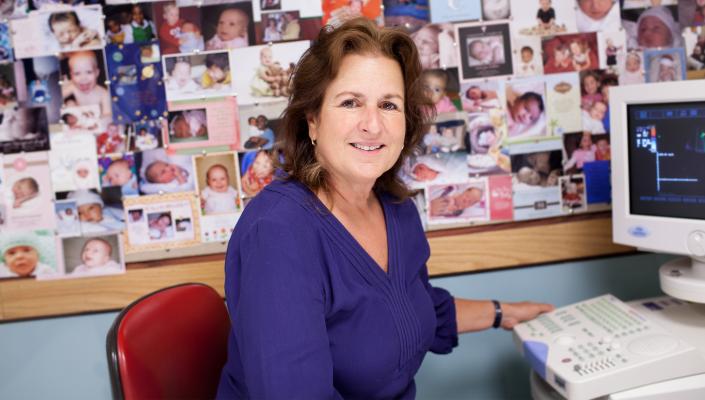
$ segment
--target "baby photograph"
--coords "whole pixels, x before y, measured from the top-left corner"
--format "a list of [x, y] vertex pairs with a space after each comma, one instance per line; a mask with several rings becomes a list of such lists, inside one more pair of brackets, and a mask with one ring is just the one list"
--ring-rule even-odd
[[157, 38], [157, 29], [154, 22], [152, 4], [131, 4], [108, 6], [104, 7], [105, 19], [104, 17], [106, 41], [111, 44], [120, 45], [149, 42]]
[[583, 211], [587, 209], [587, 206], [585, 190], [585, 175], [570, 175], [560, 177], [561, 207], [563, 213], [572, 213], [578, 211]]
[[36, 230], [19, 229], [0, 233], [0, 279], [7, 278], [32, 278], [51, 277], [60, 273], [63, 267], [57, 260], [58, 249], [56, 240], [52, 232], [48, 230]]
[[15, 43], [15, 58], [26, 58], [79, 50], [98, 49], [104, 47], [103, 11], [99, 5], [76, 8], [34, 12], [29, 14], [27, 18], [11, 20], [10, 24], [15, 35], [24, 39]]
[[[413, 2], [402, 0], [383, 0], [384, 21], [385, 26], [404, 28], [410, 34], [431, 21], [431, 15], [429, 7], [429, 2]], [[356, 1], [350, 1], [351, 7]]]
[[241, 181], [243, 196], [252, 197], [259, 193], [267, 184], [271, 183], [274, 177], [274, 163], [271, 151], [262, 150], [254, 152], [240, 153], [240, 163]]
[[543, 71], [547, 74], [589, 70], [599, 68], [598, 42], [596, 33], [569, 34], [556, 36], [549, 36], [542, 39], [543, 63]]
[[239, 105], [248, 105], [259, 103], [278, 101], [289, 97], [289, 80], [295, 64], [301, 56], [309, 47], [309, 41], [294, 41], [270, 45], [252, 46], [236, 49], [231, 52], [232, 60], [238, 60], [233, 67], [235, 91]]
[[162, 146], [162, 122], [158, 120], [150, 120], [152, 121], [136, 122], [130, 126], [129, 133], [129, 150], [132, 152], [139, 152], [156, 149]]
[[98, 172], [96, 145], [96, 138], [92, 135], [80, 135], [54, 134], [51, 139], [52, 150], [49, 154], [53, 192], [62, 192], [80, 189], [97, 189], [101, 188]]
[[125, 226], [122, 202], [122, 194], [119, 187], [107, 187], [102, 189], [100, 193], [94, 189], [81, 189], [68, 192], [62, 192], [56, 193], [57, 200], [69, 200], [75, 202], [77, 209], [82, 235], [90, 234], [122, 231]]
[[508, 19], [512, 16], [511, 9], [511, 5], [510, 0], [481, 0], [482, 14], [482, 19], [486, 21], [491, 21], [504, 19]]
[[208, 133], [206, 113], [206, 108], [190, 110], [169, 112], [168, 119], [168, 143], [208, 141]]
[[55, 225], [52, 188], [48, 156], [48, 152], [31, 152], [10, 155], [6, 155], [2, 158], [3, 166], [2, 186], [4, 193], [0, 193], [3, 197], [6, 208], [5, 225], [8, 230], [19, 229], [54, 229]]
[[705, 29], [701, 26], [700, 26], [683, 29], [683, 35], [685, 44], [686, 64], [686, 73], [687, 79], [701, 79], [705, 78]]
[[609, 132], [610, 122], [608, 109], [609, 103], [609, 92], [611, 87], [618, 85], [619, 81], [617, 76], [607, 70], [593, 70], [580, 72], [581, 90], [580, 108], [582, 123], [582, 128], [566, 129], [568, 131], [582, 130], [597, 134]]
[[62, 131], [68, 135], [81, 134], [99, 135], [103, 129], [103, 124], [101, 119], [100, 108], [98, 105], [89, 105], [87, 106], [65, 107], [61, 109], [61, 119]]
[[437, 118], [447, 114], [454, 114], [460, 111], [459, 91], [460, 87], [456, 68], [444, 69], [425, 70], [422, 72], [421, 79], [424, 91], [433, 104], [435, 108]]
[[531, 36], [544, 36], [577, 31], [576, 18], [575, 3], [571, 1], [559, 0], [511, 0], [512, 26], [512, 33], [516, 36], [522, 35]]
[[563, 135], [563, 149], [564, 153], [563, 160], [563, 170], [565, 174], [574, 174], [582, 172], [585, 164], [597, 161], [611, 160], [611, 153], [609, 135], [605, 134], [593, 134], [588, 131], [581, 132], [567, 133]]
[[508, 139], [518, 139], [529, 138], [547, 135], [547, 121], [545, 109], [545, 83], [543, 77], [533, 79], [527, 78], [521, 80], [511, 81], [506, 84], [507, 117]]
[[195, 182], [192, 163], [191, 156], [187, 155], [168, 155], [164, 149], [154, 149], [135, 154], [136, 167], [139, 174], [139, 189], [142, 194], [174, 193], [179, 192], [193, 191]]
[[240, 131], [242, 146], [243, 150], [251, 150], [262, 149], [267, 150], [271, 149], [275, 142], [275, 122], [281, 115], [287, 105], [287, 101], [283, 100], [278, 102], [244, 106], [239, 107]]
[[112, 115], [110, 94], [105, 85], [107, 77], [105, 70], [104, 57], [102, 50], [88, 50], [62, 54], [60, 67], [61, 73], [61, 91], [63, 107], [68, 107], [98, 105], [100, 109], [101, 117], [108, 120]]
[[169, 153], [178, 152], [200, 153], [210, 147], [221, 146], [232, 149], [239, 149], [240, 143], [237, 104], [236, 97], [227, 97], [223, 98], [214, 98], [198, 101], [184, 101], [169, 103], [169, 114], [162, 120], [164, 141]]
[[[678, 18], [681, 25], [684, 28], [688, 27], [701, 26], [705, 23], [705, 3], [701, 0], [677, 0], [678, 11]], [[662, 5], [665, 5], [662, 1]]]
[[0, 152], [6, 154], [49, 150], [50, 146], [49, 135], [49, 126], [45, 107], [33, 107], [29, 108], [14, 106], [0, 111], [1, 120], [0, 125]]
[[13, 61], [13, 56], [12, 47], [10, 39], [10, 32], [8, 23], [0, 23], [0, 62], [5, 63]]
[[498, 118], [491, 114], [479, 113], [469, 114], [469, 121], [467, 131], [465, 138], [468, 155], [467, 156], [468, 171], [470, 175], [481, 175], [504, 174], [510, 172], [510, 160], [504, 148], [502, 146], [503, 141], [506, 136], [506, 127], [502, 117]]
[[623, 70], [627, 52], [626, 37], [624, 31], [619, 30], [612, 32], [598, 32], [597, 39], [598, 37], [599, 68], [608, 70], [612, 73], [617, 74], [619, 70]]
[[522, 36], [514, 38], [513, 58], [514, 60], [514, 73], [516, 77], [528, 77], [543, 74], [543, 63], [540, 37], [530, 36]]
[[460, 78], [464, 81], [480, 78], [503, 76], [509, 76], [513, 74], [511, 38], [508, 23], [463, 23], [455, 26], [458, 43], [458, 59], [460, 66]]
[[631, 50], [626, 53], [624, 67], [619, 72], [619, 84], [622, 85], [638, 84], [645, 83], [645, 73], [643, 61], [644, 58], [643, 51]]
[[472, 82], [460, 84], [460, 99], [463, 111], [471, 113], [486, 112], [497, 109], [503, 110], [506, 103], [504, 99], [505, 85], [505, 80], [480, 80]]
[[200, 200], [200, 208], [203, 215], [212, 215], [234, 213], [241, 211], [240, 191], [238, 179], [240, 175], [237, 157], [237, 153], [233, 152], [216, 153], [194, 156], [194, 166], [197, 177], [197, 190]]
[[644, 50], [644, 60], [646, 68], [646, 82], [664, 82], [686, 80], [686, 60], [685, 53], [683, 48], [670, 48], [672, 49], [654, 50]]
[[299, 11], [290, 11], [288, 12], [270, 12], [261, 14], [261, 22], [257, 24], [257, 44], [264, 44], [290, 40], [298, 40], [302, 39], [301, 34], [301, 27], [299, 23], [300, 15]]
[[650, 3], [646, 4], [640, 4], [638, 8], [633, 8], [623, 7], [621, 12], [622, 22], [622, 26], [627, 36], [627, 49], [673, 48], [674, 47], [683, 47], [683, 38], [681, 34], [681, 27], [678, 21], [678, 7], [675, 5], [659, 5], [653, 6]]
[[433, 123], [428, 125], [420, 146], [423, 153], [428, 154], [443, 152], [445, 153], [458, 151], [465, 148], [464, 136], [466, 123], [464, 118], [458, 119], [454, 116], [444, 115], [438, 117]]
[[231, 70], [231, 62], [229, 52], [225, 51], [217, 51], [188, 55], [168, 56], [164, 57], [164, 69], [166, 96], [169, 101], [211, 97], [220, 97], [226, 95], [232, 95], [234, 91]]
[[101, 130], [100, 133], [96, 134], [96, 147], [97, 153], [102, 155], [116, 153], [124, 153], [128, 147], [127, 145], [128, 139], [128, 135], [131, 129], [130, 124], [119, 124], [112, 122], [107, 124], [106, 128]]
[[206, 51], [225, 50], [245, 47], [250, 46], [255, 44], [255, 25], [253, 21], [252, 6], [252, 2], [248, 1], [228, 4], [201, 7], [201, 28]]
[[429, 184], [442, 184], [456, 182], [462, 182], [466, 180], [469, 174], [467, 160], [467, 152], [463, 151], [457, 151], [459, 152], [427, 154], [409, 157], [402, 166], [401, 173], [401, 178], [407, 186], [413, 189], [423, 189]]
[[10, 63], [5, 64], [0, 64], [0, 110], [14, 106], [17, 100], [17, 93], [15, 87], [15, 79], [14, 64]]
[[472, 179], [466, 180], [462, 183], [442, 185], [430, 185], [426, 188], [427, 210], [427, 216], [429, 224], [448, 223], [457, 223], [489, 220], [489, 199], [487, 187], [487, 178], [481, 179]]
[[442, 24], [427, 24], [422, 27], [411, 35], [417, 47], [419, 54], [419, 58], [423, 69], [432, 69], [453, 67], [457, 67], [457, 54], [454, 47], [455, 37], [455, 31], [453, 25], [448, 23]]
[[153, 4], [154, 15], [158, 32], [159, 44], [162, 54], [192, 53], [205, 50], [205, 45], [201, 29], [201, 7], [187, 6], [180, 7], [173, 1], [157, 2]]
[[515, 185], [541, 187], [554, 186], [558, 186], [558, 177], [562, 175], [562, 163], [561, 138], [542, 142], [516, 146], [510, 146], [511, 167], [515, 180]]
[[49, 124], [59, 123], [60, 119], [60, 110], [62, 103], [59, 62], [57, 58], [53, 56], [46, 56], [33, 58], [24, 59], [15, 63], [15, 68], [17, 100], [29, 107], [34, 106], [42, 106], [46, 111]]
[[64, 238], [62, 241], [64, 260], [65, 272], [67, 278], [99, 276], [120, 274], [125, 272], [125, 267], [121, 242], [119, 234], [109, 234], [111, 235], [89, 236], [69, 238]]
[[57, 234], [62, 237], [80, 236], [81, 234], [80, 224], [76, 202], [72, 200], [59, 200], [54, 203], [55, 209], [55, 215], [57, 223]]
[[149, 196], [129, 197], [124, 200], [127, 222], [127, 239], [125, 245], [125, 252], [129, 253], [191, 246], [198, 243], [200, 235], [197, 202], [193, 193], [166, 193], [161, 195]]
[[576, 0], [575, 3], [576, 20], [578, 32], [607, 32], [614, 33], [620, 31], [621, 26], [620, 1], [609, 0], [611, 1]]
[[119, 187], [123, 196], [139, 195], [138, 187], [137, 172], [133, 154], [128, 154], [116, 155], [107, 157], [103, 157], [98, 160], [98, 168], [100, 176], [101, 187]]
[[[351, 19], [364, 16], [368, 19], [382, 23], [382, 9], [381, 11], [382, 0], [324, 0], [321, 2], [323, 13], [322, 24], [336, 27]], [[393, 19], [388, 21], [385, 15], [385, 23], [391, 26], [403, 26], [405, 22], [419, 26], [428, 21], [428, 15], [427, 6], [421, 5], [422, 11], [421, 18], [404, 18], [403, 13], [404, 9], [400, 10], [402, 14], [402, 18]], [[392, 1], [385, 1], [385, 8], [388, 6], [392, 7], [402, 2], [396, 0]]]

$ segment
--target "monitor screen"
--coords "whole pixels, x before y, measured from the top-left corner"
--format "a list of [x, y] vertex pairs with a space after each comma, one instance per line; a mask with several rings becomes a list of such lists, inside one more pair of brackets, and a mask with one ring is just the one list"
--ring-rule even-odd
[[705, 101], [692, 102], [647, 104], [633, 104], [627, 106], [628, 118], [628, 141], [629, 199], [630, 213], [640, 215], [697, 219], [705, 219]]

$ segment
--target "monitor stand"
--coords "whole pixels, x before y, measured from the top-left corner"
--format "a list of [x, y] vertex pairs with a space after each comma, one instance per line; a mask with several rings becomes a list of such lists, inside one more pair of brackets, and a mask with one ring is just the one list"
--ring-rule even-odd
[[697, 303], [705, 304], [705, 257], [683, 257], [664, 263], [659, 270], [661, 290], [670, 296], [679, 299]]

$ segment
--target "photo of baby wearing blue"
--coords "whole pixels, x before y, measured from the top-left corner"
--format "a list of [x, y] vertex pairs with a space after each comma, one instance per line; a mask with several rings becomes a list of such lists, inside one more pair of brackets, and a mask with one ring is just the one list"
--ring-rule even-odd
[[174, 193], [194, 190], [195, 184], [193, 169], [192, 159], [190, 155], [168, 155], [164, 149], [157, 149], [135, 154], [135, 160], [140, 179], [139, 184], [139, 189], [142, 194]]
[[134, 156], [130, 154], [123, 154], [122, 156], [118, 155], [111, 157], [103, 157], [98, 160], [98, 166], [100, 175], [101, 187], [119, 187], [123, 196], [139, 195], [138, 186], [137, 174], [135, 165]]
[[62, 239], [65, 271], [68, 278], [121, 274], [125, 272], [125, 268], [120, 240], [117, 234], [111, 235], [79, 237]]
[[172, 1], [168, 2], [157, 2], [153, 4], [155, 20], [158, 31], [159, 43], [162, 54], [191, 53], [203, 51], [205, 46], [200, 27], [201, 15], [201, 7], [192, 7], [180, 6]]
[[57, 234], [62, 237], [81, 236], [81, 230], [76, 201], [72, 200], [55, 201], [55, 211], [57, 223]]
[[152, 42], [142, 44], [116, 45], [110, 45], [106, 47], [107, 72], [111, 81], [110, 90], [112, 97], [112, 109], [113, 119], [122, 123], [137, 122], [146, 119], [156, 119], [162, 116], [166, 110], [166, 98], [162, 81], [163, 74], [158, 44]]
[[12, 52], [12, 48], [10, 40], [9, 32], [9, 28], [7, 23], [0, 23], [0, 62], [11, 62], [13, 59]]
[[81, 227], [82, 234], [91, 234], [109, 232], [116, 232], [124, 229], [124, 214], [121, 201], [122, 195], [119, 188], [114, 187], [102, 188], [101, 194], [92, 189], [88, 190], [84, 189], [68, 192], [57, 193], [57, 199], [62, 199], [71, 200], [75, 202]]
[[208, 141], [208, 132], [206, 108], [202, 109], [198, 109], [169, 112], [168, 121], [168, 139], [169, 143], [193, 142]]
[[431, 17], [429, 10], [429, 1], [419, 1], [389, 0], [384, 0], [384, 22], [385, 26], [396, 26], [404, 28], [409, 32], [414, 32], [430, 21]]
[[129, 141], [129, 150], [132, 152], [139, 152], [156, 149], [162, 147], [162, 122], [157, 120], [152, 120], [150, 121], [138, 122], [134, 124], [130, 130], [128, 139]]
[[60, 110], [62, 103], [60, 80], [59, 62], [56, 57], [47, 56], [25, 59], [15, 64], [16, 81], [21, 82], [22, 76], [24, 77], [24, 87], [17, 86], [17, 100], [28, 107], [37, 106], [41, 106], [45, 107], [48, 120], [50, 124], [58, 123], [60, 119]]

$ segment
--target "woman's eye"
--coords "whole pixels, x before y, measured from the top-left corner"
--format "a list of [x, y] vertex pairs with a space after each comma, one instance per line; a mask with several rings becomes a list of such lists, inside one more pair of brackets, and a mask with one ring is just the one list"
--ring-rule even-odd
[[384, 110], [392, 111], [400, 109], [399, 108], [395, 103], [389, 102], [383, 102], [381, 106]]
[[356, 106], [357, 104], [357, 102], [353, 99], [347, 99], [349, 100], [344, 100], [341, 104], [342, 107], [348, 108], [352, 108]]

